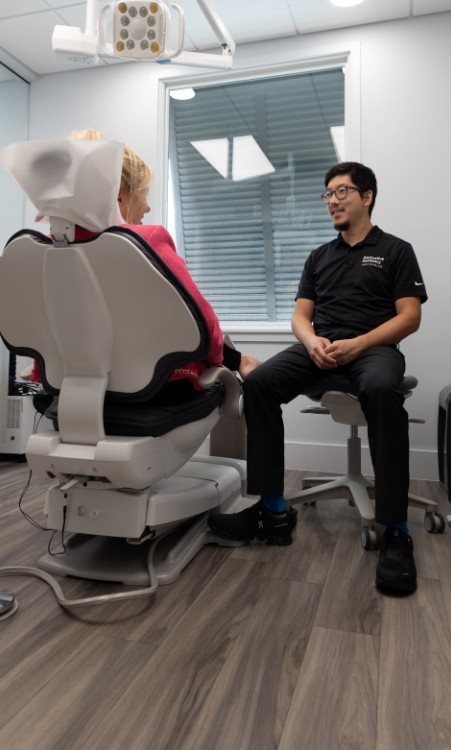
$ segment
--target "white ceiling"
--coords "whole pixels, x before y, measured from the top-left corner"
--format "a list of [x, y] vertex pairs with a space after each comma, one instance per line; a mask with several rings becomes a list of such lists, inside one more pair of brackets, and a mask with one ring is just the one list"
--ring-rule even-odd
[[[442, 12], [451, 10], [451, 0], [366, 0], [360, 5], [349, 8], [340, 8], [333, 5], [327, 0], [213, 0], [214, 5], [237, 45], [273, 38], [290, 37], [319, 31]], [[79, 68], [76, 64], [52, 51], [51, 41], [54, 25], [66, 24], [84, 29], [86, 20], [86, 3], [73, 0], [0, 0], [0, 60], [29, 80], [36, 76]], [[192, 50], [216, 49], [219, 43], [195, 0], [176, 0], [186, 13], [185, 49]], [[106, 4], [109, 0], [99, 0], [99, 8]]]

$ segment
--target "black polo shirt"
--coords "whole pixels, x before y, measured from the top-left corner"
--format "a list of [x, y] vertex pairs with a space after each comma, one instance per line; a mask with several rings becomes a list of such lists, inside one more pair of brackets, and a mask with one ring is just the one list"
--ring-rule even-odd
[[304, 298], [314, 301], [315, 307], [313, 323], [317, 334], [333, 340], [357, 336], [375, 328], [396, 315], [395, 301], [404, 297], [419, 297], [423, 304], [427, 299], [425, 287], [414, 251], [410, 244], [373, 226], [364, 240], [353, 246], [348, 245], [342, 238], [341, 234], [334, 240], [321, 246], [313, 251], [306, 261], [300, 282], [296, 299]]

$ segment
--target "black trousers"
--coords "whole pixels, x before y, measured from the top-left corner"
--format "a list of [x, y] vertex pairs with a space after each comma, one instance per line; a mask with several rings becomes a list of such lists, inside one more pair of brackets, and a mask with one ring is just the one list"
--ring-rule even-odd
[[[375, 477], [375, 514], [378, 523], [399, 523], [407, 520], [409, 480], [409, 449], [408, 416], [404, 406], [404, 398], [399, 387], [405, 371], [404, 356], [395, 346], [371, 347], [349, 365], [339, 367], [336, 371], [346, 373], [354, 383], [368, 426], [368, 440]], [[268, 360], [250, 373], [244, 381], [244, 399], [248, 438], [247, 448], [248, 490], [249, 494], [265, 494], [282, 493], [284, 485], [284, 428], [281, 404], [287, 404], [328, 371], [319, 369], [313, 362], [302, 344], [297, 343]]]

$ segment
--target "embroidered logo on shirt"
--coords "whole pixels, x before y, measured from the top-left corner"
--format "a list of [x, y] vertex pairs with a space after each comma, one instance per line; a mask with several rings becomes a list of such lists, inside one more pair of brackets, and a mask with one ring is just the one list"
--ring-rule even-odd
[[362, 267], [366, 267], [369, 266], [379, 268], [383, 268], [384, 258], [380, 256], [363, 256], [361, 264]]

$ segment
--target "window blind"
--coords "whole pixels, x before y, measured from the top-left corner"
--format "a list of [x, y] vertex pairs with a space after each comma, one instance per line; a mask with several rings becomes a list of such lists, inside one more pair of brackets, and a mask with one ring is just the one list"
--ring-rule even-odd
[[[221, 321], [286, 321], [291, 319], [296, 291], [305, 259], [312, 249], [335, 235], [320, 195], [324, 188], [324, 174], [337, 160], [330, 127], [344, 126], [344, 74], [341, 68], [197, 88], [195, 98], [186, 101], [170, 100], [170, 163], [177, 246], [184, 255], [189, 269], [202, 292], [214, 307]], [[257, 164], [259, 152], [266, 164]], [[249, 176], [241, 179], [243, 171]]]

